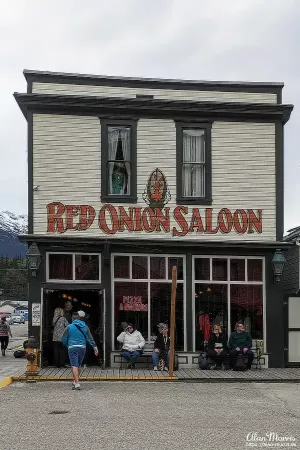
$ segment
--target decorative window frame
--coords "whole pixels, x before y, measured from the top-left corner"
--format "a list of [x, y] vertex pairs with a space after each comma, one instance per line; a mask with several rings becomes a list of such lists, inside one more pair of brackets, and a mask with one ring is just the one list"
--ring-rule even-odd
[[[166, 279], [152, 279], [150, 276], [150, 257], [164, 257], [167, 261], [167, 258], [183, 258], [183, 280], [177, 280], [177, 284], [183, 284], [183, 323], [184, 351], [187, 352], [187, 338], [186, 315], [186, 289], [187, 285], [186, 278], [186, 255], [182, 254], [172, 254], [126, 253], [111, 253], [111, 282], [112, 314], [112, 320], [111, 324], [112, 334], [112, 351], [115, 351], [115, 286], [115, 282], [148, 283], [148, 337], [146, 341], [147, 344], [152, 343], [150, 339], [151, 321], [151, 311], [150, 288], [150, 282], [161, 283], [172, 283], [171, 279], [167, 278], [168, 272], [166, 264]], [[132, 278], [132, 256], [148, 257], [148, 275], [147, 279], [136, 279]], [[116, 256], [129, 257], [129, 278], [115, 278], [114, 273], [114, 257]]]
[[[263, 333], [264, 349], [267, 353], [267, 343], [266, 338], [267, 334], [266, 315], [266, 298], [265, 265], [265, 258], [260, 256], [238, 256], [230, 255], [232, 256], [224, 255], [225, 256], [217, 255], [192, 255], [192, 293], [193, 297], [192, 308], [193, 332], [193, 352], [196, 352], [196, 326], [195, 295], [195, 286], [197, 283], [206, 284], [214, 284], [227, 285], [227, 299], [228, 331], [232, 330], [231, 329], [230, 300], [230, 285], [263, 285]], [[212, 280], [212, 259], [218, 259], [227, 260], [227, 281], [222, 281]], [[245, 281], [230, 281], [230, 260], [236, 260], [239, 259], [245, 260]], [[195, 280], [195, 259], [210, 259], [210, 280]], [[262, 281], [248, 281], [248, 260], [262, 260]], [[229, 340], [230, 331], [227, 335]]]
[[[101, 201], [111, 203], [137, 203], [137, 120], [130, 119], [126, 120], [122, 119], [110, 119], [100, 119], [101, 131]], [[108, 179], [107, 174], [108, 152], [108, 127], [112, 127], [117, 127], [117, 126], [130, 128], [131, 132], [130, 138], [131, 142], [130, 154], [131, 156], [131, 170], [130, 195], [114, 195], [108, 194]]]
[[[177, 180], [176, 189], [176, 200], [177, 204], [206, 205], [212, 205], [212, 154], [211, 135], [212, 123], [204, 122], [175, 122], [176, 126], [176, 176]], [[205, 134], [205, 197], [184, 197], [182, 191], [182, 176], [183, 154], [183, 130], [188, 128], [193, 129], [204, 130]]]
[[[101, 253], [87, 252], [59, 252], [46, 252], [46, 282], [51, 283], [80, 284], [101, 284]], [[98, 256], [99, 262], [99, 279], [95, 280], [75, 280], [75, 255], [81, 255]], [[72, 272], [73, 278], [69, 280], [61, 279], [49, 279], [49, 256], [54, 254], [59, 255], [72, 255]]]

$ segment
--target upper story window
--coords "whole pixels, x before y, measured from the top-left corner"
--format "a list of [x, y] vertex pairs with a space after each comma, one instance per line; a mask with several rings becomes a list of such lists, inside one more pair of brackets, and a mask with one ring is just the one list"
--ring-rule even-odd
[[202, 203], [207, 204], [211, 203], [211, 124], [203, 124], [177, 123], [177, 202], [200, 204]]
[[101, 194], [102, 201], [117, 202], [136, 202], [136, 186], [137, 182], [136, 177], [136, 122], [130, 121], [113, 121], [101, 120], [101, 133], [102, 169], [102, 196]]
[[74, 282], [97, 283], [101, 281], [101, 255], [92, 253], [93, 254], [65, 253], [59, 253], [51, 252], [47, 253], [46, 264], [46, 278], [48, 282], [65, 282], [70, 281]]

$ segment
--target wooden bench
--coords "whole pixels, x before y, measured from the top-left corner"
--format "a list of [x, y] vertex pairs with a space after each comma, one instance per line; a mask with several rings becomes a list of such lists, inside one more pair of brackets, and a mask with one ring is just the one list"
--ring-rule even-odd
[[256, 360], [256, 369], [261, 370], [262, 368], [261, 360], [270, 355], [271, 354], [264, 351], [263, 341], [261, 340], [256, 340], [255, 342], [255, 346], [252, 350], [254, 351], [254, 356]]
[[[142, 354], [137, 360], [135, 363], [136, 364], [146, 364], [146, 368], [149, 369], [149, 360], [151, 365], [152, 365], [152, 356], [153, 350], [151, 349], [144, 349]], [[123, 367], [123, 363], [126, 363], [127, 365], [127, 361], [124, 360], [123, 355], [120, 349], [120, 356], [121, 360], [120, 369], [124, 368]]]

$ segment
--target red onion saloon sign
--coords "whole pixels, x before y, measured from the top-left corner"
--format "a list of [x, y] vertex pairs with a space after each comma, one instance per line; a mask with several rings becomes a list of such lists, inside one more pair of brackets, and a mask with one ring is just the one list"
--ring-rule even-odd
[[173, 236], [183, 236], [196, 234], [213, 234], [222, 233], [227, 234], [233, 232], [238, 234], [253, 233], [262, 233], [262, 210], [244, 209], [237, 209], [233, 211], [225, 207], [220, 210], [209, 208], [202, 209], [178, 205], [173, 208], [129, 207], [117, 206], [110, 204], [105, 204], [98, 209], [88, 205], [65, 205], [59, 202], [54, 202], [47, 205], [47, 233], [64, 233], [70, 230], [79, 231], [85, 231], [95, 225], [106, 235], [111, 235], [128, 230], [130, 233], [137, 234], [144, 232], [149, 233], [167, 233]]

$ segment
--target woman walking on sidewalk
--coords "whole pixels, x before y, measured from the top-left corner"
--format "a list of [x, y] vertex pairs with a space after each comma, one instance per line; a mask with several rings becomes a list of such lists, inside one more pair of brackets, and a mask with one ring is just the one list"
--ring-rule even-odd
[[12, 337], [12, 335], [10, 327], [6, 322], [6, 318], [5, 316], [1, 318], [0, 325], [0, 336], [1, 348], [2, 356], [5, 356], [5, 352], [7, 348], [9, 341], [9, 336]]

